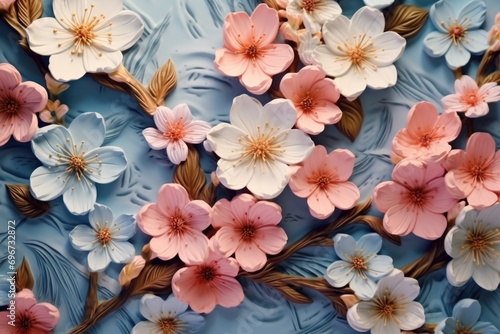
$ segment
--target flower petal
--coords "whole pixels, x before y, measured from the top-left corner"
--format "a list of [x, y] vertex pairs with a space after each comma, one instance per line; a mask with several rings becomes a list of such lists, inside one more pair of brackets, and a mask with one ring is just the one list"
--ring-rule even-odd
[[382, 240], [381, 236], [376, 233], [369, 233], [364, 235], [358, 240], [356, 244], [356, 248], [360, 250], [362, 249], [364, 255], [375, 254], [377, 254], [380, 250], [382, 246]]
[[280, 154], [275, 156], [276, 160], [282, 162], [286, 164], [296, 164], [301, 162], [305, 160], [310, 154], [314, 148], [314, 143], [308, 135], [301, 131], [296, 129], [292, 129], [285, 133], [285, 138], [280, 144], [282, 151]]
[[76, 55], [72, 55], [70, 50], [68, 50], [58, 54], [51, 54], [49, 61], [49, 68], [52, 75], [56, 80], [61, 81], [67, 81], [76, 80], [81, 78], [87, 73], [84, 66], [83, 57]]
[[498, 272], [493, 268], [488, 265], [486, 265], [475, 269], [472, 277], [477, 284], [482, 288], [486, 290], [493, 291], [497, 289], [499, 285], [500, 281], [500, 276]]
[[236, 251], [235, 256], [242, 269], [248, 272], [253, 272], [258, 270], [262, 268], [266, 264], [267, 260], [266, 254], [254, 243], [248, 243], [244, 242], [239, 245]]
[[94, 249], [95, 250], [90, 251], [87, 257], [88, 263], [88, 265], [91, 271], [96, 272], [100, 272], [105, 270], [109, 265], [111, 261], [111, 260], [108, 253], [106, 249], [99, 245], [99, 246]]
[[184, 233], [179, 244], [179, 248], [178, 250], [180, 259], [185, 263], [191, 265], [202, 263], [208, 254], [209, 247], [209, 243], [208, 239], [201, 231], [192, 229]]
[[479, 30], [471, 30], [467, 32], [466, 38], [462, 41], [461, 45], [469, 51], [474, 54], [479, 54], [487, 50], [489, 46], [487, 39], [487, 32], [484, 30], [477, 29]]
[[188, 143], [197, 144], [202, 143], [205, 139], [207, 135], [211, 128], [210, 124], [206, 122], [202, 121], [193, 121], [186, 125], [184, 129], [185, 133], [183, 140]]
[[457, 45], [453, 44], [452, 44], [447, 52], [445, 56], [446, 61], [448, 65], [452, 70], [456, 69], [465, 65], [469, 62], [471, 56], [469, 51], [462, 47], [458, 47]]
[[250, 18], [252, 22], [253, 34], [254, 39], [258, 42], [259, 46], [262, 45], [267, 45], [273, 42], [276, 37], [278, 31], [279, 25], [279, 20], [277, 11], [264, 4], [257, 6], [253, 12]]
[[100, 184], [107, 184], [116, 180], [125, 170], [128, 163], [123, 150], [118, 147], [103, 147], [92, 150], [83, 157], [92, 161], [93, 162], [87, 164], [87, 168], [93, 172], [91, 173], [86, 173], [86, 176], [93, 181]]
[[[144, 24], [137, 14], [128, 10], [123, 10], [113, 16], [109, 16], [103, 24], [101, 28], [95, 30], [96, 36], [95, 41], [99, 48], [106, 51], [116, 51], [129, 49], [131, 47], [137, 42], [144, 32]], [[112, 24], [112, 29], [108, 27]], [[111, 39], [108, 33], [111, 33]], [[106, 53], [102, 52], [104, 56]]]
[[153, 237], [160, 236], [164, 234], [169, 231], [169, 227], [167, 227], [167, 217], [160, 211], [159, 206], [155, 204], [150, 203], [143, 206], [137, 215], [137, 222], [141, 230], [145, 233]]
[[119, 241], [117, 242], [113, 240], [107, 245], [106, 248], [112, 262], [117, 263], [126, 263], [131, 261], [135, 255], [135, 249], [133, 245], [129, 242], [123, 242]]
[[[472, 31], [479, 27], [484, 23], [486, 16], [486, 4], [480, 0], [479, 2], [473, 1], [469, 1], [461, 10], [457, 17], [460, 18], [467, 18], [468, 28]], [[485, 42], [487, 39], [485, 37]]]
[[268, 75], [271, 76], [282, 72], [289, 67], [292, 62], [294, 58], [294, 51], [289, 45], [285, 44], [271, 44], [261, 49], [262, 54], [258, 59], [259, 65], [263, 72]]
[[117, 230], [120, 232], [113, 234], [113, 240], [120, 241], [124, 241], [130, 239], [137, 231], [135, 219], [133, 215], [127, 214], [123, 214], [119, 216], [113, 223], [112, 230], [116, 231]]
[[111, 73], [115, 71], [119, 66], [122, 62], [123, 58], [123, 54], [119, 51], [103, 52], [93, 49], [88, 48], [84, 50], [82, 57], [83, 57], [83, 65], [87, 73]]
[[[72, 136], [66, 128], [58, 125], [50, 125], [52, 126], [47, 126], [38, 131], [31, 140], [31, 144], [33, 152], [38, 159], [46, 166], [56, 167], [58, 163], [58, 159], [55, 158], [64, 151], [68, 151], [71, 152]], [[68, 137], [71, 141], [67, 141]]]
[[89, 214], [89, 220], [90, 224], [95, 231], [105, 226], [110, 226], [113, 222], [114, 219], [112, 211], [109, 207], [96, 203], [92, 209]]
[[254, 176], [254, 174], [261, 174], [259, 170], [256, 170], [250, 161], [237, 162], [220, 159], [218, 162], [218, 166], [216, 172], [216, 174], [222, 184], [226, 187], [233, 190], [238, 190], [242, 189], [247, 186]]
[[368, 265], [368, 269], [366, 272], [367, 276], [374, 279], [378, 279], [385, 276], [389, 274], [394, 270], [393, 261], [391, 257], [384, 255], [377, 255], [369, 261]]
[[349, 100], [353, 100], [357, 98], [366, 88], [366, 82], [363, 77], [359, 74], [357, 70], [351, 67], [346, 73], [341, 76], [336, 77], [334, 81], [340, 92], [344, 96]]
[[38, 54], [46, 56], [63, 53], [70, 50], [74, 46], [74, 42], [67, 42], [74, 39], [75, 35], [62, 27], [57, 19], [50, 17], [44, 17], [36, 20], [27, 27], [26, 31], [30, 49]]
[[377, 185], [374, 191], [373, 198], [374, 203], [378, 210], [382, 212], [386, 212], [392, 207], [398, 205], [401, 201], [402, 196], [407, 192], [407, 189], [398, 183], [391, 181], [386, 181]]
[[60, 196], [69, 189], [70, 186], [66, 174], [66, 166], [48, 168], [43, 166], [36, 168], [30, 177], [30, 187], [32, 195], [37, 199], [43, 201], [50, 201]]
[[168, 146], [169, 140], [165, 138], [165, 137], [162, 132], [154, 128], [145, 128], [142, 133], [151, 149], [156, 150], [164, 149]]
[[373, 47], [376, 51], [376, 58], [371, 56], [370, 62], [378, 66], [387, 66], [393, 64], [402, 54], [405, 48], [406, 44], [406, 40], [396, 33], [389, 31], [390, 32], [385, 32], [372, 38]]
[[[297, 114], [295, 108], [293, 104], [289, 99], [279, 99], [275, 99], [268, 103], [263, 107], [262, 113], [262, 117], [261, 122], [265, 121], [268, 125], [266, 127], [283, 130], [287, 130], [292, 128], [297, 118]], [[261, 128], [266, 125], [262, 124]]]
[[32, 328], [34, 332], [37, 330], [46, 332], [50, 332], [54, 328], [58, 322], [60, 318], [60, 313], [58, 309], [54, 305], [47, 303], [39, 303], [32, 307], [29, 311], [36, 320]]
[[264, 94], [270, 87], [272, 83], [271, 77], [266, 73], [258, 62], [249, 62], [246, 70], [240, 77], [240, 83], [250, 92], [254, 94], [259, 95]]
[[280, 227], [272, 226], [265, 226], [258, 229], [255, 239], [255, 242], [261, 250], [265, 252], [266, 254], [275, 255], [281, 252], [286, 245], [288, 238], [285, 230]]
[[167, 300], [163, 301], [161, 309], [164, 315], [165, 314], [169, 314], [169, 313], [176, 317], [187, 311], [189, 305], [188, 304], [181, 301], [174, 296], [170, 295]]
[[426, 36], [423, 42], [424, 44], [424, 49], [427, 54], [432, 57], [440, 57], [444, 55], [450, 48], [452, 44], [452, 41], [448, 34], [443, 33], [435, 31], [433, 31]]
[[358, 35], [362, 35], [366, 34], [369, 36], [375, 36], [383, 33], [385, 26], [385, 20], [383, 15], [381, 11], [377, 9], [369, 7], [363, 7], [352, 16], [350, 30], [351, 35], [357, 34]]
[[232, 160], [237, 160], [244, 156], [244, 147], [237, 141], [241, 138], [244, 138], [248, 135], [237, 127], [226, 123], [222, 123], [213, 128], [207, 135], [207, 139], [211, 147], [216, 154], [223, 159]]
[[163, 330], [155, 323], [148, 321], [141, 321], [135, 325], [132, 329], [131, 334], [141, 334], [145, 333], [152, 334], [163, 334]]
[[91, 112], [82, 114], [75, 118], [71, 123], [68, 129], [72, 136], [74, 144], [76, 145], [79, 152], [88, 152], [93, 149], [100, 147], [104, 141], [106, 130], [104, 118], [98, 113]]
[[468, 298], [466, 298], [457, 302], [453, 308], [453, 313], [452, 317], [463, 324], [475, 324], [479, 319], [481, 312], [481, 307], [480, 303], [476, 300]]
[[375, 69], [368, 65], [364, 70], [364, 73], [366, 78], [366, 82], [367, 86], [373, 89], [381, 89], [393, 86], [397, 83], [397, 71], [395, 66], [391, 65], [383, 67], [379, 67]]
[[337, 233], [333, 239], [334, 241], [334, 248], [337, 255], [343, 260], [349, 262], [351, 258], [355, 255], [356, 246], [356, 242], [352, 236], [341, 233]]
[[85, 225], [78, 225], [70, 232], [69, 236], [72, 244], [75, 249], [82, 251], [91, 251], [99, 245], [95, 242], [97, 237], [95, 230]]
[[354, 275], [354, 270], [352, 270], [352, 266], [348, 263], [344, 261], [339, 260], [334, 262], [326, 269], [326, 273], [325, 277], [329, 284], [336, 288], [340, 288], [346, 286], [353, 279]]
[[259, 122], [261, 118], [263, 108], [261, 103], [256, 99], [244, 94], [241, 95], [236, 97], [233, 100], [233, 101], [229, 116], [231, 124], [235, 127], [242, 130], [244, 134], [248, 134], [254, 137], [259, 136], [258, 130]]
[[363, 277], [359, 274], [355, 274], [349, 285], [349, 287], [353, 290], [357, 297], [358, 297], [362, 300], [369, 300], [373, 298], [377, 290], [377, 286], [375, 282], [369, 278]]
[[267, 163], [257, 162], [253, 172], [251, 173], [244, 168], [240, 168], [249, 174], [253, 174], [246, 187], [258, 198], [263, 199], [271, 199], [277, 197], [284, 189], [288, 183], [291, 175], [290, 167], [278, 161], [268, 161]]
[[188, 148], [185, 142], [181, 140], [176, 140], [178, 141], [169, 141], [168, 145], [166, 149], [169, 160], [174, 164], [179, 165], [179, 164], [187, 159], [188, 152]]
[[360, 198], [360, 193], [358, 187], [354, 183], [350, 182], [339, 182], [331, 184], [325, 189], [329, 200], [334, 206], [342, 210], [347, 210], [352, 208], [356, 205]]
[[10, 64], [6, 63], [0, 63], [0, 90], [5, 92], [14, 90], [22, 82], [22, 78], [19, 72], [15, 67]]
[[151, 239], [150, 244], [151, 249], [157, 254], [159, 259], [166, 261], [171, 259], [175, 257], [178, 253], [181, 246], [179, 237], [172, 237], [171, 235], [167, 236], [166, 234]]
[[425, 324], [425, 315], [423, 306], [417, 302], [411, 302], [406, 304], [405, 311], [398, 315], [398, 320], [401, 322], [398, 322], [400, 328], [404, 330], [413, 330], [418, 328]]
[[95, 185], [83, 179], [79, 180], [75, 177], [73, 179], [68, 180], [69, 184], [69, 189], [66, 190], [63, 195], [63, 200], [67, 208], [72, 214], [77, 215], [81, 215], [85, 214], [93, 208], [96, 202], [97, 194]]

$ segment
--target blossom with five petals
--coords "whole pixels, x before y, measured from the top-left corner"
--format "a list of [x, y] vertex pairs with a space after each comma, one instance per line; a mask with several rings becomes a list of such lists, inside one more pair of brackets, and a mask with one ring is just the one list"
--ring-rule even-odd
[[181, 104], [171, 109], [162, 106], [158, 107], [153, 117], [157, 129], [153, 128], [147, 128], [142, 132], [150, 147], [155, 150], [166, 149], [167, 154], [170, 161], [175, 164], [179, 164], [187, 159], [188, 151], [188, 147], [185, 143], [198, 144], [204, 141], [207, 133], [211, 127], [207, 122], [198, 120], [193, 121], [191, 113], [187, 104]]
[[448, 171], [445, 178], [446, 188], [458, 198], [467, 198], [468, 204], [477, 209], [482, 209], [490, 206], [497, 202], [500, 191], [500, 151], [496, 152], [496, 144], [492, 136], [487, 133], [474, 133], [468, 140], [465, 151], [458, 149], [453, 150], [449, 153], [445, 163], [445, 167]]
[[334, 19], [342, 13], [342, 9], [336, 1], [332, 0], [290, 0], [286, 8], [287, 13], [289, 13], [294, 16], [302, 16], [305, 27], [313, 34], [320, 32], [321, 28], [324, 23]]
[[420, 303], [414, 301], [420, 292], [420, 288], [416, 279], [405, 277], [403, 273], [399, 270], [395, 269], [390, 275], [383, 278], [377, 283], [377, 290], [372, 300], [368, 301], [362, 301], [349, 308], [347, 315], [347, 319], [350, 326], [358, 331], [364, 332], [370, 330], [372, 334], [391, 334], [400, 333], [401, 329], [407, 331], [413, 330], [422, 326], [425, 322], [425, 316], [424, 309]]
[[495, 82], [484, 83], [480, 88], [475, 81], [470, 76], [465, 75], [455, 81], [455, 93], [442, 98], [442, 103], [446, 110], [458, 112], [465, 112], [465, 116], [473, 118], [484, 116], [489, 112], [488, 103], [500, 101], [500, 86]]
[[164, 333], [169, 334], [194, 333], [200, 330], [206, 322], [203, 316], [194, 312], [188, 310], [188, 304], [184, 303], [172, 295], [165, 300], [157, 296], [150, 294], [146, 294], [141, 298], [140, 307], [140, 312], [148, 321], [142, 321], [135, 325], [130, 334], [159, 334]]
[[452, 148], [449, 143], [457, 138], [462, 127], [461, 120], [455, 112], [445, 112], [440, 116], [434, 104], [427, 102], [420, 102], [411, 108], [407, 118], [407, 126], [399, 131], [395, 136], [392, 142], [392, 149], [391, 156], [393, 160], [398, 162], [405, 158], [416, 159], [427, 162], [438, 162], [445, 158]]
[[326, 77], [323, 71], [316, 66], [306, 66], [297, 73], [289, 73], [284, 76], [280, 84], [280, 89], [285, 98], [291, 100], [294, 104], [297, 111], [297, 116], [296, 127], [309, 134], [317, 135], [324, 130], [326, 124], [334, 124], [340, 121], [342, 116], [342, 112], [336, 104], [340, 96], [340, 94], [333, 80]]
[[207, 136], [208, 142], [213, 151], [220, 157], [216, 173], [221, 183], [229, 189], [238, 190], [246, 187], [259, 199], [272, 199], [279, 195], [287, 185], [291, 175], [289, 164], [297, 164], [303, 161], [310, 153], [314, 146], [313, 141], [301, 130], [291, 129], [296, 121], [296, 111], [293, 105], [289, 100], [281, 99], [275, 99], [263, 107], [259, 101], [244, 94], [235, 98], [230, 112], [230, 120], [232, 124], [219, 124], [210, 130]]
[[239, 77], [241, 83], [253, 94], [264, 94], [272, 84], [272, 76], [283, 71], [292, 63], [294, 56], [293, 50], [288, 44], [272, 44], [276, 37], [279, 27], [278, 13], [264, 4], [259, 4], [251, 16], [244, 12], [238, 12], [227, 15], [224, 24], [224, 48], [216, 50], [214, 63], [216, 68], [224, 74], [233, 77]]
[[334, 287], [340, 288], [348, 285], [360, 299], [367, 300], [373, 298], [377, 288], [375, 282], [391, 273], [394, 268], [391, 257], [384, 255], [377, 255], [382, 246], [382, 238], [376, 233], [370, 233], [363, 236], [357, 241], [350, 235], [340, 233], [335, 235], [334, 240], [335, 253], [342, 259], [333, 263], [327, 268], [325, 279]]
[[431, 32], [424, 38], [424, 49], [429, 56], [434, 57], [440, 57], [444, 55], [447, 63], [452, 70], [466, 65], [470, 61], [471, 54], [482, 54], [488, 47], [487, 36], [487, 32], [479, 28], [484, 22], [486, 15], [486, 6], [483, 1], [469, 0], [440, 0], [431, 7], [429, 15], [433, 24], [438, 31]]
[[135, 247], [128, 241], [136, 232], [136, 223], [134, 217], [128, 214], [124, 214], [114, 219], [111, 209], [103, 205], [96, 204], [89, 214], [90, 227], [86, 225], [78, 225], [69, 233], [71, 243], [75, 249], [89, 252], [87, 258], [90, 271], [97, 272], [103, 271], [108, 267], [111, 262], [118, 263], [126, 263], [131, 261], [135, 254]]
[[465, 207], [458, 216], [455, 222], [455, 226], [451, 228], [446, 237], [444, 244], [446, 253], [453, 259], [447, 264], [447, 278], [451, 285], [456, 286], [462, 286], [472, 277], [477, 284], [484, 289], [492, 291], [497, 289], [500, 283], [500, 222], [498, 218], [500, 215], [500, 205], [498, 203], [488, 208], [476, 211], [472, 206]]
[[31, 81], [23, 82], [20, 74], [15, 67], [6, 63], [0, 63], [0, 146], [6, 144], [12, 135], [18, 142], [27, 142], [31, 140], [38, 128], [38, 121], [35, 113], [42, 111], [46, 105], [48, 100], [48, 96], [46, 91], [43, 87], [36, 83]]
[[369, 7], [363, 7], [354, 14], [351, 20], [342, 15], [325, 23], [323, 27], [323, 37], [325, 44], [316, 48], [313, 53], [313, 59], [320, 65], [327, 75], [335, 77], [335, 82], [342, 95], [352, 101], [356, 98], [368, 87], [375, 89], [383, 89], [394, 85], [397, 80], [397, 72], [393, 63], [402, 55], [407, 41], [395, 32], [384, 32], [385, 22], [384, 15], [377, 9]]
[[238, 274], [239, 270], [239, 266], [237, 262], [234, 258], [228, 258], [216, 251], [209, 249], [201, 264], [194, 265], [190, 265], [177, 271], [172, 278], [172, 290], [174, 294], [178, 299], [187, 303], [196, 312], [210, 313], [214, 309], [217, 304], [227, 308], [237, 306], [243, 301], [244, 297], [242, 286], [235, 278]]
[[404, 159], [394, 169], [392, 175], [393, 181], [386, 181], [377, 185], [374, 191], [373, 198], [374, 204], [381, 212], [385, 212], [383, 223], [384, 227], [389, 233], [403, 236], [412, 232], [419, 237], [430, 240], [438, 239], [445, 231], [447, 224], [447, 219], [443, 214], [452, 209], [458, 201], [446, 190], [444, 178], [444, 170], [438, 163], [426, 164], [418, 160]]
[[56, 307], [48, 303], [37, 303], [34, 295], [32, 291], [28, 289], [23, 289], [16, 294], [13, 300], [15, 307], [15, 324], [14, 326], [9, 323], [11, 311], [4, 311], [0, 312], [0, 332], [4, 334], [30, 334], [51, 333], [58, 322], [60, 318], [60, 312]]
[[254, 197], [248, 194], [242, 194], [237, 196], [230, 201], [223, 199], [219, 201], [214, 205], [212, 214], [210, 219], [212, 226], [218, 230], [214, 237], [217, 250], [228, 256], [235, 254], [236, 259], [241, 267], [248, 272], [256, 271], [262, 268], [266, 264], [267, 260], [266, 254], [274, 255], [279, 253], [285, 246], [288, 239], [286, 233], [282, 228], [277, 226], [280, 222], [282, 218], [281, 211], [281, 207], [274, 203], [265, 201], [259, 201]]
[[326, 219], [334, 212], [335, 208], [346, 210], [355, 206], [360, 198], [360, 192], [356, 185], [348, 180], [352, 173], [355, 161], [355, 157], [353, 153], [345, 149], [337, 149], [328, 154], [324, 146], [318, 145], [313, 150], [310, 156], [306, 159], [292, 176], [290, 182], [290, 187], [293, 193], [299, 197], [306, 198], [312, 216], [319, 219]]
[[143, 232], [153, 237], [150, 242], [151, 249], [161, 260], [169, 260], [178, 255], [184, 263], [194, 264], [201, 262], [205, 258], [208, 247], [208, 238], [201, 232], [210, 225], [209, 216], [211, 209], [207, 203], [201, 200], [190, 201], [187, 191], [180, 184], [171, 184], [164, 184], [160, 189], [158, 195], [157, 203], [150, 203], [141, 208], [137, 216], [138, 225]]
[[53, 9], [55, 18], [47, 17], [41, 18], [33, 22], [26, 30], [29, 46], [33, 51], [41, 55], [50, 56], [49, 68], [54, 78], [61, 81], [75, 80], [84, 76], [86, 72], [93, 73], [103, 72], [110, 73], [116, 70], [122, 62], [123, 56], [122, 52], [135, 44], [143, 34], [144, 26], [139, 16], [133, 11], [123, 10], [123, 0], [111, 0], [90, 2], [92, 0], [53, 0]]
[[36, 157], [42, 162], [43, 166], [37, 168], [30, 176], [30, 185], [33, 196], [42, 201], [50, 201], [62, 195], [65, 205], [72, 214], [79, 215], [85, 214], [93, 208], [97, 198], [97, 192], [95, 183], [106, 184], [113, 182], [124, 172], [127, 166], [127, 161], [124, 151], [118, 147], [100, 147], [104, 141], [106, 132], [105, 122], [102, 116], [96, 113], [84, 113], [75, 118], [67, 129], [59, 125], [49, 125], [39, 130], [32, 139], [31, 146]]

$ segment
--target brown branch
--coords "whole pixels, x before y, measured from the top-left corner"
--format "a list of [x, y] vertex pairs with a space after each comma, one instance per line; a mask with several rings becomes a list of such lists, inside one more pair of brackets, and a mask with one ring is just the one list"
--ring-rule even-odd
[[87, 321], [91, 319], [94, 315], [98, 305], [98, 298], [97, 294], [98, 284], [98, 272], [91, 272], [89, 276], [89, 285], [88, 289], [86, 302], [85, 307], [85, 313], [83, 321]]
[[476, 81], [480, 87], [483, 84], [486, 77], [489, 69], [492, 63], [494, 62], [497, 52], [493, 51], [490, 49], [488, 49], [483, 56], [478, 68], [476, 77]]

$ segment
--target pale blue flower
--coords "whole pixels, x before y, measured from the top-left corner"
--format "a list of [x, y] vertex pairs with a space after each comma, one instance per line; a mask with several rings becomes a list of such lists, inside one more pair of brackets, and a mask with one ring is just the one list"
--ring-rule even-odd
[[35, 155], [44, 164], [33, 172], [30, 178], [31, 191], [34, 197], [42, 201], [50, 201], [62, 195], [65, 205], [72, 214], [81, 215], [91, 210], [96, 202], [97, 195], [95, 183], [104, 184], [114, 181], [123, 173], [127, 165], [127, 161], [123, 149], [116, 147], [100, 147], [105, 139], [105, 125], [103, 117], [96, 113], [84, 113], [77, 117], [71, 124], [67, 130], [64, 126], [54, 125], [48, 126], [39, 130], [32, 139], [32, 149]]
[[435, 334], [451, 334], [460, 333], [500, 334], [499, 330], [489, 322], [482, 322], [478, 321], [481, 313], [481, 304], [476, 300], [467, 298], [460, 301], [454, 306], [452, 316], [445, 319], [438, 324], [435, 330]]
[[486, 11], [486, 6], [483, 1], [471, 0], [441, 0], [432, 6], [430, 10], [430, 17], [437, 30], [427, 35], [424, 40], [424, 49], [431, 57], [439, 57], [445, 55], [446, 62], [451, 69], [455, 69], [465, 65], [470, 61], [471, 54], [481, 54], [489, 47], [486, 31], [478, 28], [482, 25], [485, 19]]
[[156, 333], [168, 333], [183, 334], [194, 333], [200, 330], [206, 322], [203, 316], [192, 311], [187, 311], [188, 305], [172, 295], [166, 300], [151, 294], [146, 294], [141, 298], [140, 313], [149, 321], [142, 321], [135, 325], [131, 333], [133, 334]]
[[364, 0], [365, 5], [379, 9], [381, 9], [390, 6], [394, 1], [395, 0]]
[[360, 299], [367, 300], [372, 298], [377, 288], [376, 281], [390, 274], [394, 269], [391, 257], [383, 255], [377, 255], [382, 246], [382, 238], [376, 233], [371, 233], [363, 236], [356, 242], [354, 238], [346, 234], [337, 234], [334, 238], [334, 247], [337, 255], [342, 259], [331, 264], [327, 269], [327, 273], [325, 277], [330, 284], [335, 287], [343, 287], [349, 284], [349, 286]]
[[90, 251], [87, 258], [89, 267], [91, 271], [102, 271], [106, 269], [111, 262], [118, 263], [127, 263], [131, 261], [135, 255], [135, 247], [128, 241], [136, 232], [136, 224], [135, 219], [132, 215], [122, 214], [114, 221], [111, 209], [103, 205], [95, 204], [94, 209], [90, 211], [89, 216], [90, 227], [86, 225], [78, 225], [69, 234], [71, 242], [74, 248], [81, 251]]

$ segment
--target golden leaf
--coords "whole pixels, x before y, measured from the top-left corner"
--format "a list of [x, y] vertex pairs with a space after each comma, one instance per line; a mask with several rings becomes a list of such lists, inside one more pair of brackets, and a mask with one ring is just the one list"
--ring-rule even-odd
[[386, 14], [385, 31], [392, 31], [397, 33], [403, 37], [408, 39], [416, 35], [423, 28], [428, 16], [428, 11], [417, 6], [409, 5], [398, 5], [391, 11]]
[[486, 76], [487, 77], [483, 80], [482, 84], [488, 83], [491, 82], [495, 82], [500, 84], [500, 71], [496, 71]]
[[352, 101], [347, 100], [345, 97], [341, 96], [336, 105], [341, 109], [342, 113], [342, 117], [340, 121], [335, 124], [338, 130], [348, 138], [352, 141], [354, 141], [358, 135], [361, 129], [364, 118], [363, 109], [361, 103], [359, 99]]
[[176, 86], [177, 80], [177, 76], [175, 67], [171, 59], [169, 59], [166, 64], [157, 70], [152, 79], [149, 85], [148, 89], [154, 100], [158, 106], [164, 106], [164, 101], [170, 91]]
[[31, 195], [28, 185], [20, 184], [8, 184], [7, 187], [8, 193], [13, 203], [18, 210], [25, 216], [31, 218], [36, 218], [42, 216], [46, 214], [50, 211], [50, 204], [47, 202], [43, 202], [36, 199]]
[[34, 21], [42, 16], [43, 12], [43, 0], [17, 0], [15, 4], [17, 8], [17, 14], [19, 22], [26, 28]]
[[24, 257], [23, 256], [23, 260], [20, 266], [17, 268], [16, 273], [16, 281], [15, 279], [16, 285], [16, 292], [18, 292], [24, 289], [27, 289], [32, 290], [34, 285], [34, 278], [31, 271], [29, 264], [26, 258]]
[[0, 16], [1, 16], [5, 19], [6, 23], [10, 25], [21, 37], [21, 39], [24, 39], [26, 35], [25, 29], [26, 28], [22, 26], [18, 20], [17, 9], [15, 5], [16, 4], [14, 4], [10, 6], [8, 10], [4, 12], [0, 12]]
[[401, 245], [401, 240], [400, 236], [391, 234], [386, 231], [383, 227], [382, 219], [378, 218], [379, 217], [365, 215], [364, 216], [360, 216], [352, 223], [362, 223], [369, 226], [371, 228], [382, 237], [388, 240], [397, 245]]
[[129, 296], [148, 294], [148, 293], [155, 294], [169, 294], [171, 290], [171, 280], [176, 271], [183, 267], [183, 262], [175, 260], [167, 263], [159, 263], [149, 262], [142, 270], [138, 277], [132, 280], [129, 286]]

